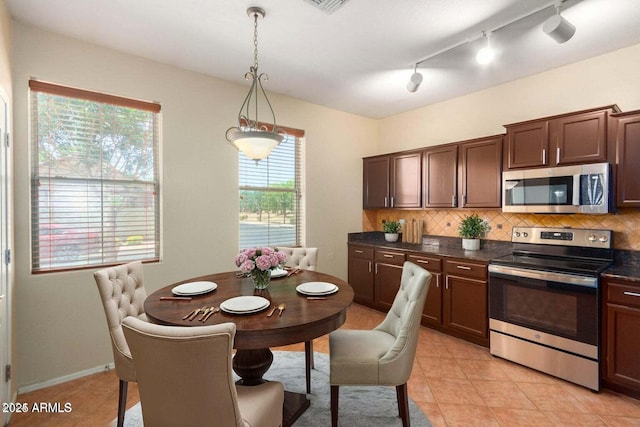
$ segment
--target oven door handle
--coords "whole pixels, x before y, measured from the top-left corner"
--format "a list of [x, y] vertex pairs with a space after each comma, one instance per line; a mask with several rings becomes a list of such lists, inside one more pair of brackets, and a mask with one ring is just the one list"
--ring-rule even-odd
[[598, 277], [590, 277], [580, 276], [562, 273], [542, 271], [525, 269], [513, 267], [509, 267], [497, 265], [489, 265], [488, 269], [489, 273], [500, 274], [534, 279], [575, 285], [592, 288], [598, 288]]

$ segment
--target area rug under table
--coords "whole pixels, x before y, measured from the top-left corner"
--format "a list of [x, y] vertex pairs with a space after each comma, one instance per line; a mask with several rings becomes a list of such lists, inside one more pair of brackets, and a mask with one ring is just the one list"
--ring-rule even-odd
[[[356, 427], [382, 426], [386, 427], [401, 426], [401, 421], [398, 415], [395, 387], [382, 387], [344, 386], [340, 388], [339, 407], [339, 424], [343, 426]], [[315, 369], [311, 371], [312, 381], [312, 392], [308, 397], [312, 404], [293, 425], [303, 427], [323, 427], [330, 426], [330, 405], [329, 360], [328, 355], [320, 353], [314, 353], [314, 359]], [[266, 375], [265, 379], [283, 382], [286, 390], [299, 393], [305, 393], [306, 387], [304, 376], [305, 371], [304, 358], [304, 352], [275, 351], [273, 363]], [[430, 422], [413, 401], [409, 399], [410, 422], [413, 427], [431, 427]], [[127, 411], [125, 418], [125, 427], [138, 427], [143, 425], [140, 404], [138, 403]], [[110, 425], [116, 426], [115, 418]]]

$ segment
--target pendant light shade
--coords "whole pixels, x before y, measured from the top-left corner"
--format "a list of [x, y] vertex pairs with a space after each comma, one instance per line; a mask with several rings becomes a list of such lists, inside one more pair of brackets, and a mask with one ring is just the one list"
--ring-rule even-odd
[[[268, 157], [272, 150], [285, 139], [286, 133], [277, 127], [276, 123], [275, 114], [262, 85], [262, 80], [268, 80], [267, 74], [258, 74], [258, 54], [257, 23], [259, 18], [264, 18], [265, 14], [263, 9], [256, 7], [247, 8], [247, 13], [254, 21], [254, 64], [244, 78], [251, 81], [251, 85], [238, 114], [238, 125], [228, 129], [226, 133], [226, 139], [249, 158], [257, 161]], [[267, 105], [272, 117], [272, 123], [261, 122], [258, 117], [258, 105], [260, 98]], [[251, 116], [252, 111], [256, 116]]]

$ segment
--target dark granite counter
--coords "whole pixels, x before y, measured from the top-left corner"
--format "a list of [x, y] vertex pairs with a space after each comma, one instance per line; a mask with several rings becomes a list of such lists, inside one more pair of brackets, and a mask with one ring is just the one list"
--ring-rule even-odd
[[614, 266], [602, 273], [602, 276], [608, 278], [628, 280], [640, 283], [640, 251], [616, 250], [614, 257]]
[[462, 250], [461, 238], [448, 237], [444, 236], [423, 236], [422, 244], [405, 243], [401, 241], [401, 237], [397, 242], [386, 242], [383, 232], [371, 232], [348, 233], [348, 243], [353, 244], [359, 244], [373, 246], [379, 248], [401, 250], [433, 255], [486, 262], [494, 258], [511, 253], [512, 247], [511, 242], [481, 239], [481, 249], [477, 251]]

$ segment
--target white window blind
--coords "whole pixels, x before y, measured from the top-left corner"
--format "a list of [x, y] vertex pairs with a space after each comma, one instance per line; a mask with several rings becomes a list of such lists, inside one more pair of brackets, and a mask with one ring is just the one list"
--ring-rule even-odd
[[159, 210], [159, 176], [158, 165], [160, 108], [159, 104], [106, 95], [32, 80], [30, 84], [31, 91], [32, 197], [31, 223], [32, 227], [32, 272], [41, 272], [113, 264], [135, 260], [158, 260], [160, 251]]
[[289, 136], [273, 150], [267, 158], [256, 162], [239, 153], [239, 177], [240, 193], [239, 244], [241, 249], [258, 246], [298, 246], [302, 244], [303, 216], [302, 171], [302, 131], [287, 129]]

